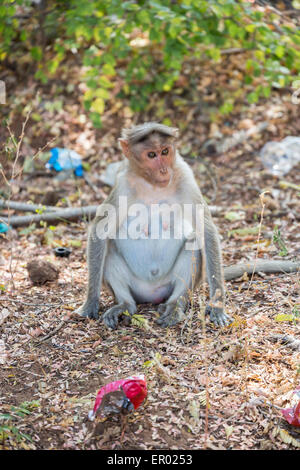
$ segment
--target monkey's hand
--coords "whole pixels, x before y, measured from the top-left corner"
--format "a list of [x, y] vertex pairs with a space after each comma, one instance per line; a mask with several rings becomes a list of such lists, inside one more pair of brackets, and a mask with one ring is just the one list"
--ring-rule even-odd
[[88, 300], [78, 309], [74, 312], [81, 316], [93, 319], [98, 319], [99, 317], [98, 313], [99, 309], [99, 301], [98, 299], [94, 299], [92, 300]]
[[224, 312], [222, 308], [210, 307], [212, 306], [207, 306], [205, 311], [205, 315], [209, 314], [210, 318], [211, 323], [212, 321], [216, 326], [225, 327], [223, 326], [228, 326], [232, 321], [231, 317]]
[[137, 309], [135, 304], [128, 304], [124, 302], [124, 303], [119, 304], [114, 306], [108, 310], [103, 314], [102, 319], [103, 323], [109, 328], [112, 329], [116, 329], [118, 325], [119, 319], [122, 314], [127, 311], [131, 316], [135, 314]]
[[174, 325], [183, 320], [183, 319], [185, 315], [184, 311], [178, 303], [179, 302], [170, 302], [172, 303], [167, 304], [169, 303], [159, 305], [158, 310], [160, 314], [160, 316], [156, 323], [160, 324], [163, 327], [169, 327]]

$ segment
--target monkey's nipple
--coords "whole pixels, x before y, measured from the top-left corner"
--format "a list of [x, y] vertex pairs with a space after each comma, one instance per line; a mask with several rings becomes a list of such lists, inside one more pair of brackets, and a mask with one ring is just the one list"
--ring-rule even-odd
[[159, 270], [157, 267], [156, 269], [152, 269], [151, 271], [151, 275], [154, 277], [158, 275], [159, 271]]

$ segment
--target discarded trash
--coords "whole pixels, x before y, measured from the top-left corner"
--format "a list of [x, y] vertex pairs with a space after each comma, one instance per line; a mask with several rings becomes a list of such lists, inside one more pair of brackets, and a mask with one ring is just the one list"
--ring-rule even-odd
[[143, 402], [147, 395], [147, 387], [145, 377], [146, 376], [143, 375], [139, 376], [135, 376], [109, 383], [100, 389], [97, 394], [93, 410], [89, 411], [89, 418], [92, 422], [97, 414], [104, 416], [107, 416], [111, 414], [119, 414], [117, 413], [125, 414], [137, 409]]
[[116, 181], [117, 176], [119, 172], [122, 169], [123, 161], [117, 161], [119, 162], [114, 162], [109, 164], [106, 169], [104, 173], [100, 177], [100, 181], [105, 184], [110, 186], [113, 187]]
[[5, 223], [0, 223], [0, 233], [5, 233], [12, 228], [11, 226]]
[[63, 148], [58, 148], [56, 147], [50, 150], [51, 155], [50, 159], [46, 164], [46, 168], [55, 170], [59, 172], [63, 170], [74, 170], [75, 175], [79, 177], [83, 177], [83, 169], [81, 156], [76, 152], [72, 150]]
[[70, 254], [72, 250], [68, 248], [62, 247], [58, 247], [54, 249], [55, 256], [60, 257], [69, 257]]
[[[284, 417], [288, 423], [294, 426], [300, 427], [300, 401], [298, 401], [298, 402], [293, 408], [281, 409], [281, 411]], [[300, 387], [294, 391], [298, 398], [300, 398]]]
[[279, 142], [271, 141], [264, 145], [260, 152], [260, 157], [263, 164], [268, 171], [272, 174], [276, 176], [282, 176], [288, 173], [300, 160], [300, 137], [288, 136]]

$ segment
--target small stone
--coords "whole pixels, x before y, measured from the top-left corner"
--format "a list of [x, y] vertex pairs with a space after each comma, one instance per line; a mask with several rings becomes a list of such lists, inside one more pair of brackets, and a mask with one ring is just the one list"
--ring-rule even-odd
[[47, 261], [39, 260], [35, 260], [27, 263], [27, 268], [29, 275], [29, 277], [33, 284], [40, 285], [38, 284], [43, 284], [49, 281], [54, 281], [58, 279], [59, 275], [59, 271], [54, 265]]

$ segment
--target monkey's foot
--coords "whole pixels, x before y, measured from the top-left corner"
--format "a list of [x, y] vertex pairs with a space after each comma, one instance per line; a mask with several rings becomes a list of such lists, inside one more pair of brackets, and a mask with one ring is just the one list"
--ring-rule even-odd
[[209, 314], [210, 318], [210, 321], [214, 323], [216, 326], [225, 327], [223, 326], [228, 326], [232, 321], [231, 317], [225, 313], [222, 309], [218, 308], [213, 308], [209, 306], [207, 306], [205, 311], [205, 315]]
[[183, 319], [185, 315], [184, 310], [175, 302], [173, 302], [169, 304], [163, 304], [159, 305], [158, 310], [160, 314], [160, 316], [156, 323], [160, 324], [163, 327], [167, 327], [172, 326], [183, 320]]
[[93, 319], [98, 319], [99, 317], [98, 313], [99, 309], [99, 301], [98, 299], [94, 299], [94, 300], [86, 302], [78, 309], [74, 312], [81, 316]]
[[102, 320], [107, 327], [111, 329], [116, 329], [119, 321], [119, 317], [125, 312], [128, 311], [128, 313], [132, 316], [136, 311], [136, 305], [131, 305], [126, 303], [122, 303], [114, 306], [105, 312], [102, 317]]

